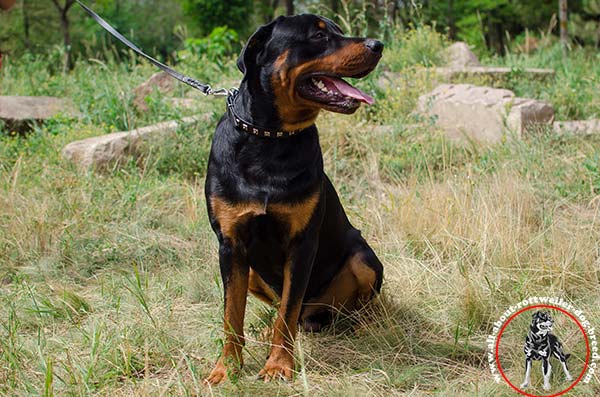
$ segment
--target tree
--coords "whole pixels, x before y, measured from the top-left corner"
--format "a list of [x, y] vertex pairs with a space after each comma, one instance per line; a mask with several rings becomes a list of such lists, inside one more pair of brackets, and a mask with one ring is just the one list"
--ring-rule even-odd
[[567, 4], [567, 0], [559, 0], [559, 12], [560, 34], [560, 40], [564, 50], [566, 50], [568, 45], [567, 14], [567, 10], [568, 8]]
[[569, 7], [569, 13], [568, 17], [569, 21], [569, 35], [582, 44], [590, 44], [598, 48], [600, 47], [600, 0], [584, 0], [582, 6], [583, 6], [581, 10], [572, 9], [574, 8], [572, 4]]
[[286, 9], [286, 15], [293, 15], [294, 13], [294, 0], [287, 0], [285, 1]]
[[70, 24], [68, 13], [71, 7], [75, 4], [75, 0], [65, 0], [64, 5], [59, 2], [59, 0], [51, 0], [55, 6], [59, 13], [60, 17], [61, 26], [61, 30], [63, 37], [64, 54], [63, 63], [63, 73], [65, 73], [72, 69], [73, 65], [71, 51]]
[[230, 0], [226, 1], [218, 0], [179, 0], [183, 8], [184, 14], [190, 18], [190, 23], [195, 29], [199, 35], [204, 36], [208, 35], [215, 27], [226, 25], [236, 30], [240, 30], [244, 33], [249, 32], [253, 27], [249, 25], [249, 20], [252, 13], [253, 5], [253, 0]]

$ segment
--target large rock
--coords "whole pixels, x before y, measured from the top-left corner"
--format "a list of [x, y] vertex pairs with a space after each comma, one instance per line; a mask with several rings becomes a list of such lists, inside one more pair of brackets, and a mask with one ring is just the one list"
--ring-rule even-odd
[[554, 130], [557, 134], [566, 135], [585, 135], [600, 134], [600, 119], [593, 119], [591, 120], [567, 121], [559, 121], [555, 122], [553, 126]]
[[148, 111], [148, 106], [145, 99], [148, 96], [156, 89], [163, 94], [168, 94], [173, 92], [177, 84], [176, 80], [165, 72], [158, 72], [153, 75], [146, 81], [136, 88], [134, 90], [134, 100], [133, 102], [136, 108], [141, 112]]
[[[435, 68], [424, 68], [418, 69], [416, 80], [430, 82], [433, 86], [443, 83], [457, 83], [472, 79], [487, 81], [502, 85], [513, 73], [519, 73], [519, 78], [542, 81], [555, 77], [555, 71], [552, 69], [545, 69], [531, 68], [515, 70], [510, 68], [504, 67], [437, 67]], [[377, 82], [380, 87], [385, 90], [395, 90], [399, 85], [397, 81], [404, 79], [405, 81], [407, 76], [403, 76], [403, 72], [398, 72], [384, 71]]]
[[10, 130], [14, 130], [23, 131], [31, 128], [33, 122], [41, 122], [61, 114], [71, 117], [78, 117], [79, 113], [75, 110], [73, 105], [69, 100], [53, 97], [6, 96], [0, 96], [0, 120], [4, 121]]
[[65, 158], [75, 163], [82, 168], [98, 168], [122, 159], [129, 155], [135, 154], [141, 143], [145, 141], [152, 141], [175, 131], [180, 127], [192, 125], [201, 121], [208, 121], [211, 115], [185, 117], [179, 121], [172, 121], [164, 122], [130, 131], [113, 133], [73, 142], [63, 148], [62, 153]]
[[435, 69], [440, 78], [448, 82], [453, 82], [460, 78], [479, 77], [489, 78], [495, 80], [504, 79], [510, 75], [516, 73], [522, 75], [522, 78], [542, 80], [549, 78], [553, 78], [556, 72], [552, 69], [529, 68], [523, 69], [514, 69], [506, 67], [494, 67], [472, 66], [467, 66], [465, 67], [439, 67]]
[[422, 114], [432, 117], [438, 127], [445, 131], [451, 139], [461, 141], [477, 141], [485, 143], [497, 143], [507, 136], [521, 136], [525, 130], [537, 124], [547, 124], [553, 121], [554, 109], [547, 103], [531, 99], [517, 98], [513, 92], [505, 89], [499, 89], [462, 84], [444, 84], [439, 86], [431, 92], [419, 97], [417, 111]]
[[464, 42], [456, 42], [446, 49], [447, 66], [453, 68], [473, 67], [477, 67], [481, 66], [477, 57], [470, 49], [468, 45]]

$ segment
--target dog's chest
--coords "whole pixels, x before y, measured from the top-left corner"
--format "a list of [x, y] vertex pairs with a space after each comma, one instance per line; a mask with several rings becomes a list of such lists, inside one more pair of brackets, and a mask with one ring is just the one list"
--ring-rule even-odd
[[531, 359], [536, 360], [540, 360], [544, 358], [548, 358], [551, 352], [551, 348], [549, 339], [547, 335], [541, 336], [536, 335], [530, 331], [526, 339], [525, 348], [526, 353]]
[[280, 227], [274, 228], [273, 232], [280, 234], [284, 231], [284, 239], [291, 239], [306, 228], [314, 212], [319, 200], [319, 192], [315, 192], [303, 200], [291, 203], [273, 203], [253, 201], [235, 203], [216, 196], [210, 199], [210, 204], [213, 215], [218, 223], [221, 232], [223, 236], [237, 242], [244, 243], [248, 234], [252, 234], [254, 238], [259, 237], [255, 233], [266, 233], [258, 225], [266, 223], [277, 223]]

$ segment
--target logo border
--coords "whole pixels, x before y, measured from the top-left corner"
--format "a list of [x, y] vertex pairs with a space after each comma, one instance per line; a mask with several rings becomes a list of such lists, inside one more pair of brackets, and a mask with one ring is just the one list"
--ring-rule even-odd
[[[511, 388], [519, 393], [529, 397], [556, 397], [566, 393], [575, 387], [581, 380], [585, 374], [589, 366], [590, 356], [591, 355], [588, 337], [583, 327], [577, 318], [566, 310], [558, 306], [545, 304], [539, 304], [537, 305], [527, 306], [515, 313], [506, 320], [499, 332], [496, 340], [495, 353], [495, 357], [497, 366], [501, 375]], [[536, 308], [549, 308], [557, 310], [567, 315], [577, 324], [583, 335], [586, 345], [586, 358], [584, 367], [578, 378], [566, 389], [560, 392], [550, 395], [537, 395], [528, 393], [518, 388], [512, 384], [503, 371], [499, 358], [499, 347], [502, 334], [509, 323], [518, 315], [524, 312]]]

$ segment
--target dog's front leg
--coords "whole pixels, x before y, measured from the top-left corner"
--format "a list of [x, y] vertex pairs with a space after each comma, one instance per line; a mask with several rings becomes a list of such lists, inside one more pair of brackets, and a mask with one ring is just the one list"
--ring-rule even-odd
[[543, 387], [544, 390], [550, 390], [551, 386], [550, 384], [551, 364], [548, 356], [547, 358], [543, 358], [542, 362], [543, 380], [544, 380]]
[[312, 239], [304, 238], [298, 242], [292, 242], [290, 251], [284, 267], [283, 285], [282, 296], [277, 318], [274, 325], [274, 333], [270, 353], [264, 368], [260, 371], [259, 376], [268, 381], [278, 378], [291, 379], [294, 368], [294, 361], [293, 350], [299, 316], [304, 296], [310, 275], [317, 248], [317, 241], [314, 235]]
[[525, 360], [525, 377], [524, 381], [519, 388], [524, 389], [528, 387], [530, 383], [530, 375], [532, 364], [532, 360], [528, 356]]
[[234, 372], [240, 369], [243, 363], [242, 352], [244, 341], [243, 327], [249, 276], [249, 268], [243, 259], [242, 249], [226, 237], [220, 242], [219, 255], [220, 267], [224, 289], [224, 323], [225, 343], [221, 355], [214, 368], [204, 382], [208, 384], [218, 384], [228, 378], [228, 372]]

